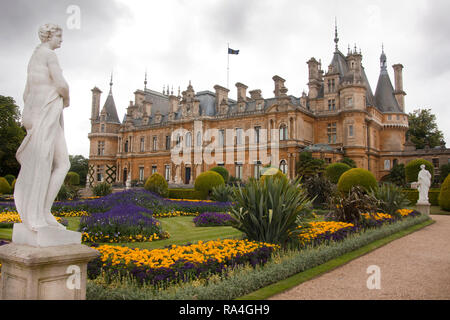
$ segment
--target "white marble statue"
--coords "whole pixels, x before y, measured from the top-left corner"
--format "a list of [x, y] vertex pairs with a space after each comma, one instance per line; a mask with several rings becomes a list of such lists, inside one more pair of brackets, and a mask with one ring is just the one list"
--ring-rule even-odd
[[428, 193], [431, 183], [431, 175], [429, 171], [425, 169], [425, 165], [423, 163], [420, 167], [421, 169], [418, 175], [417, 187], [418, 187], [419, 194], [419, 198], [417, 202], [419, 204], [429, 204], [428, 197]]
[[28, 67], [28, 73], [24, 97], [23, 124], [26, 129], [27, 134], [16, 154], [17, 159], [21, 166], [20, 172], [15, 185], [14, 198], [17, 210], [25, 227], [31, 231], [37, 231], [44, 227], [55, 227], [61, 229], [66, 228], [58, 223], [51, 212], [52, 205], [58, 193], [70, 166], [69, 158], [64, 134], [63, 117], [63, 109], [69, 106], [69, 87], [64, 78], [54, 50], [61, 47], [62, 39], [62, 30], [59, 26], [52, 24], [45, 24], [39, 28], [39, 37], [42, 43], [37, 46], [32, 55]]

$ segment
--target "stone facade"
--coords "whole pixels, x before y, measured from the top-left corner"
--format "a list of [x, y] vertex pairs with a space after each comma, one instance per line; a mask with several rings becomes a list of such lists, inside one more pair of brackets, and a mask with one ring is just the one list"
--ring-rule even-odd
[[[131, 179], [143, 181], [154, 172], [158, 172], [171, 183], [182, 184], [192, 184], [198, 174], [218, 165], [223, 165], [233, 176], [246, 180], [259, 175], [261, 167], [268, 163], [281, 169], [291, 178], [295, 178], [295, 165], [301, 150], [310, 150], [314, 156], [322, 158], [329, 162], [335, 162], [345, 157], [353, 158], [358, 166], [372, 171], [379, 180], [387, 173], [387, 159], [392, 167], [394, 160], [405, 162], [409, 155], [405, 150], [405, 134], [408, 128], [408, 120], [405, 107], [401, 64], [394, 64], [395, 88], [391, 84], [386, 65], [386, 56], [383, 50], [380, 59], [380, 74], [376, 90], [373, 94], [362, 64], [362, 53], [355, 48], [344, 55], [338, 48], [338, 40], [336, 31], [336, 45], [332, 60], [325, 71], [320, 60], [308, 59], [308, 92], [299, 97], [289, 95], [284, 79], [278, 75], [272, 78], [274, 85], [274, 97], [264, 98], [261, 91], [257, 89], [249, 91], [246, 85], [238, 82], [236, 101], [228, 96], [229, 90], [219, 85], [214, 85], [214, 91], [195, 91], [190, 81], [186, 90], [176, 95], [168, 88], [161, 93], [147, 88], [135, 90], [135, 100], [130, 102], [123, 120], [119, 121], [112, 93], [112, 85], [104, 106], [100, 112], [101, 91], [97, 88], [92, 89], [92, 106], [88, 184], [92, 186], [100, 181], [125, 183], [129, 174]], [[170, 150], [178, 143], [195, 151], [197, 147], [207, 148], [211, 141], [202, 136], [207, 129], [215, 130], [226, 146], [224, 158], [230, 161], [195, 161], [195, 152], [181, 163], [174, 163]], [[263, 162], [259, 153], [255, 157], [253, 151], [258, 145], [257, 140], [264, 129], [269, 131], [267, 143], [278, 142], [278, 156]], [[245, 155], [244, 161], [235, 154], [238, 150]], [[186, 130], [179, 136], [173, 133], [182, 128]], [[233, 141], [232, 147], [224, 141]], [[235, 153], [227, 159], [229, 151]], [[238, 145], [238, 139], [244, 143]], [[197, 132], [200, 125], [202, 132]], [[249, 137], [242, 139], [243, 134]], [[273, 137], [271, 129], [276, 133]]]

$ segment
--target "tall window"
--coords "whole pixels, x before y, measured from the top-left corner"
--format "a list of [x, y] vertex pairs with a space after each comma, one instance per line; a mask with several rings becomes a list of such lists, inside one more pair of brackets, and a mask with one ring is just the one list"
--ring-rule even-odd
[[336, 110], [335, 99], [329, 99], [328, 102], [328, 109], [329, 111], [333, 111]]
[[283, 123], [280, 127], [279, 131], [279, 135], [280, 141], [288, 140], [288, 129], [286, 125], [284, 124]]
[[98, 156], [103, 156], [104, 154], [105, 145], [105, 141], [99, 141], [98, 144]]
[[327, 126], [328, 143], [331, 144], [337, 143], [336, 142], [336, 123], [329, 123]]
[[166, 181], [169, 181], [170, 179], [170, 165], [165, 165], [165, 177]]
[[348, 97], [347, 100], [347, 105], [348, 107], [352, 107], [353, 105], [353, 98], [352, 97]]
[[258, 179], [261, 177], [261, 172], [262, 166], [260, 161], [257, 161], [254, 166], [254, 176], [257, 180]]
[[144, 167], [139, 167], [139, 181], [143, 181], [144, 179]]
[[439, 158], [433, 158], [432, 161], [434, 168], [438, 169], [439, 167]]
[[152, 145], [153, 151], [157, 151], [157, 137], [155, 136], [153, 136]]
[[220, 131], [219, 129], [219, 137], [218, 144], [219, 142], [219, 147], [223, 147], [224, 146], [225, 136], [225, 130], [221, 129]]
[[140, 139], [140, 152], [144, 152], [145, 150], [145, 139], [146, 138], [142, 137]]
[[285, 160], [282, 160], [280, 163], [280, 170], [281, 170], [283, 174], [287, 174], [288, 170], [288, 168], [287, 164]]
[[386, 160], [384, 160], [384, 170], [390, 170], [391, 168], [390, 160], [388, 159]]
[[349, 130], [348, 133], [349, 136], [352, 137], [354, 136], [354, 132], [353, 125], [349, 125], [348, 130]]
[[126, 154], [127, 153], [129, 152], [129, 142], [127, 139], [124, 146], [124, 150]]
[[105, 124], [101, 124], [101, 132], [104, 133], [105, 131]]
[[189, 148], [191, 147], [192, 143], [192, 136], [190, 132], [189, 131], [186, 135], [186, 147]]
[[255, 140], [254, 142], [258, 144], [260, 143], [260, 132], [261, 128], [260, 126], [256, 126], [255, 128], [254, 126]]
[[97, 168], [97, 182], [102, 182], [103, 180], [103, 174], [104, 166], [102, 165], [98, 165]]
[[176, 145], [178, 146], [181, 142], [181, 138], [180, 134], [177, 134], [176, 139]]
[[243, 175], [243, 167], [242, 163], [236, 163], [235, 168], [235, 177], [239, 179], [242, 179]]
[[242, 145], [243, 143], [243, 132], [242, 128], [236, 128], [236, 144], [238, 145]]
[[170, 140], [170, 136], [166, 136], [166, 142], [165, 144], [166, 150], [170, 150], [170, 146], [171, 144]]
[[157, 167], [158, 166], [154, 165], [152, 167], [152, 174], [157, 173]]

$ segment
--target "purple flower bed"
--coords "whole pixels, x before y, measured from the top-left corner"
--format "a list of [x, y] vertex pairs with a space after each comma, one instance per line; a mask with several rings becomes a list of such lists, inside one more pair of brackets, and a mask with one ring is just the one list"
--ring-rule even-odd
[[149, 237], [154, 234], [158, 235], [162, 235], [162, 230], [159, 221], [152, 217], [152, 211], [132, 204], [119, 204], [109, 211], [102, 213], [95, 213], [90, 216], [81, 218], [80, 223], [80, 231], [83, 232], [88, 233], [91, 239], [98, 239], [100, 240], [108, 238], [116, 238], [134, 236], [139, 235]]
[[216, 226], [227, 226], [231, 225], [234, 220], [231, 216], [231, 215], [227, 213], [217, 212], [204, 212], [198, 216], [193, 219], [193, 221], [197, 227]]

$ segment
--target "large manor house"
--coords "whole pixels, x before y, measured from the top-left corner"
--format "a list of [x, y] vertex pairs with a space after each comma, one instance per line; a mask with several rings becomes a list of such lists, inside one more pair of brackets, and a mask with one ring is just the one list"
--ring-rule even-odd
[[[370, 87], [362, 63], [362, 54], [355, 47], [344, 54], [338, 48], [338, 37], [336, 31], [334, 52], [330, 64], [325, 68], [314, 57], [308, 60], [308, 92], [298, 97], [289, 94], [283, 78], [276, 75], [272, 78], [274, 86], [273, 96], [264, 97], [260, 89], [250, 90], [244, 83], [236, 83], [237, 97], [229, 97], [229, 89], [218, 85], [213, 86], [215, 92], [207, 90], [196, 92], [190, 81], [186, 90], [176, 95], [168, 88], [161, 93], [147, 88], [147, 78], [144, 83], [144, 88], [134, 91], [135, 100], [131, 101], [121, 122], [118, 115], [110, 82], [110, 90], [102, 109], [100, 111], [101, 90], [96, 87], [92, 89], [92, 104], [88, 185], [92, 186], [101, 181], [111, 183], [124, 183], [128, 180], [142, 181], [157, 171], [171, 184], [191, 184], [199, 174], [216, 166], [224, 166], [232, 176], [245, 180], [251, 177], [259, 177], [264, 164], [259, 158], [211, 163], [204, 161], [194, 161], [194, 156], [180, 163], [172, 162], [171, 149], [177, 144], [184, 144], [185, 148], [203, 147], [208, 144], [196, 130], [195, 124], [201, 123], [202, 130], [215, 129], [222, 144], [226, 140], [225, 133], [235, 132], [234, 148], [241, 148], [246, 155], [259, 143], [260, 131], [276, 129], [279, 146], [277, 163], [269, 163], [279, 168], [290, 178], [296, 177], [295, 166], [301, 151], [311, 151], [314, 157], [321, 158], [330, 163], [340, 161], [344, 156], [353, 159], [359, 167], [371, 170], [379, 180], [387, 174], [395, 163], [404, 163], [413, 158], [422, 156], [433, 162], [437, 168], [450, 157], [449, 149], [435, 151], [436, 157], [432, 150], [417, 150], [406, 141], [405, 134], [408, 129], [408, 118], [406, 113], [402, 75], [403, 66], [397, 63], [392, 66], [394, 74], [394, 87], [388, 73], [387, 59], [383, 49], [380, 58], [380, 72], [375, 91]], [[173, 137], [172, 133], [182, 127], [186, 134]], [[254, 134], [246, 139], [243, 133], [253, 129]], [[268, 142], [274, 138], [269, 134]]]

